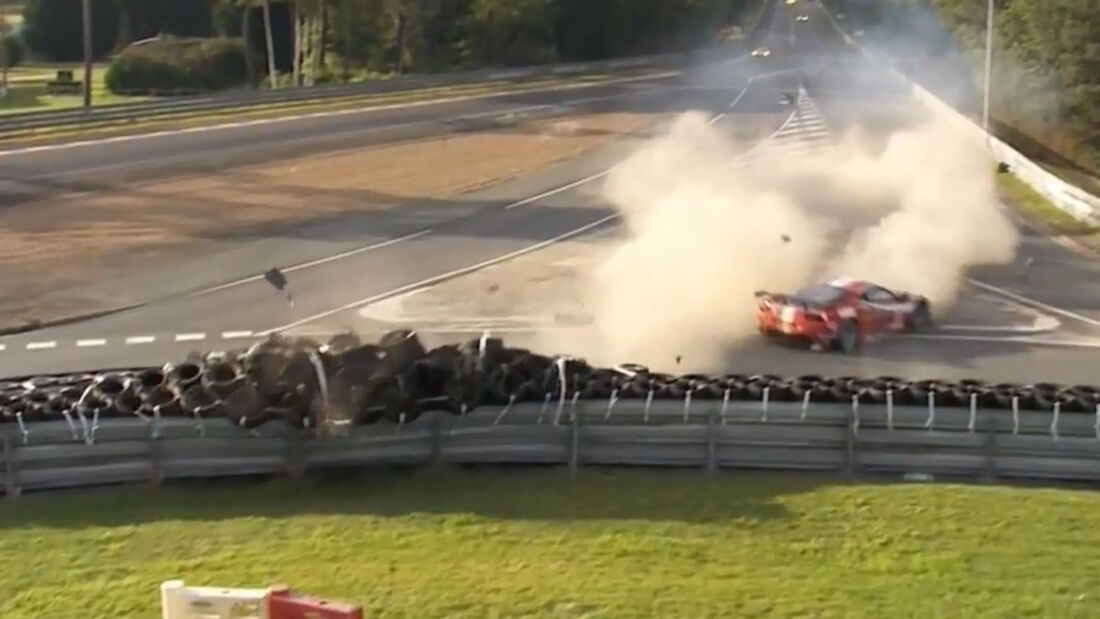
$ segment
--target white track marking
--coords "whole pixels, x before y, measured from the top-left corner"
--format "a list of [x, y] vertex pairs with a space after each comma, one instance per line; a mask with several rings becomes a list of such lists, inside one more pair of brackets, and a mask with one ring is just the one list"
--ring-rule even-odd
[[257, 119], [138, 134], [118, 136], [92, 140], [36, 146], [0, 151], [0, 158], [7, 156], [26, 153], [62, 150], [77, 147], [143, 140], [153, 138], [186, 134], [210, 132], [236, 128], [298, 121], [306, 119], [369, 113], [396, 109], [418, 107], [535, 92], [551, 92], [572, 90], [614, 84], [660, 79], [677, 75], [680, 72], [670, 71], [661, 73], [587, 83], [572, 83], [559, 86], [511, 90], [506, 92], [497, 92], [439, 98], [430, 100], [316, 112], [271, 118]]
[[107, 340], [103, 338], [97, 338], [95, 339], [82, 339], [76, 341], [76, 347], [93, 347], [106, 346]]
[[[343, 132], [340, 136], [345, 138], [361, 136], [375, 133], [435, 124], [443, 124], [465, 120], [471, 120], [511, 114], [521, 115], [538, 110], [574, 106], [580, 104], [609, 99], [638, 95], [639, 93], [616, 93], [618, 94], [569, 100], [565, 103], [542, 104], [513, 108], [506, 111], [497, 110], [487, 112], [444, 118], [433, 118], [425, 120], [390, 124]], [[179, 160], [195, 159], [200, 156], [193, 153], [176, 155], [102, 165], [50, 174], [18, 179], [17, 182], [27, 184], [46, 180], [98, 173], [138, 166], [154, 161], [163, 164]], [[222, 156], [236, 152], [247, 152], [255, 149], [255, 145], [249, 144], [241, 146], [232, 146], [218, 149], [217, 153]], [[319, 139], [328, 139], [324, 136], [310, 135], [282, 142], [283, 147], [289, 144], [308, 144]], [[73, 197], [95, 193], [91, 191], [67, 192], [66, 197]], [[94, 142], [83, 142], [65, 143], [70, 146], [88, 145]], [[670, 89], [683, 90], [690, 87], [678, 86]], [[649, 88], [640, 94], [648, 94]]]
[[1038, 309], [1067, 318], [1088, 324], [1095, 327], [1100, 327], [1100, 320], [1093, 319], [1074, 312], [1055, 307], [996, 286], [970, 278], [967, 278], [970, 284], [987, 291], [1007, 298], [1022, 304], [1031, 306]]
[[[434, 228], [427, 228], [399, 237], [375, 243], [322, 258], [294, 265], [280, 270], [287, 273], [336, 261], [362, 253], [379, 249], [426, 236], [434, 232]], [[585, 177], [519, 200], [505, 206], [504, 211], [527, 205], [607, 176], [613, 168], [612, 167]], [[199, 296], [262, 280], [263, 275], [255, 275], [201, 290], [190, 294], [189, 296]], [[759, 75], [749, 79], [749, 83], [732, 101], [737, 102], [748, 89], [755, 78]], [[711, 124], [726, 115], [720, 112], [707, 122]], [[790, 71], [779, 71], [769, 75], [783, 74]]]
[[54, 341], [41, 341], [37, 342], [30, 342], [26, 344], [26, 350], [36, 350], [49, 349], [56, 348], [58, 342]]
[[962, 335], [905, 334], [899, 337], [903, 339], [939, 340], [952, 341], [964, 341], [1009, 344], [1024, 344], [1034, 346], [1062, 347], [1075, 348], [1100, 349], [1100, 339], [1065, 340], [1028, 337], [966, 336]]
[[125, 338], [125, 342], [127, 345], [146, 344], [155, 342], [156, 339], [155, 336], [132, 336]]
[[308, 323], [405, 292], [429, 286], [454, 277], [465, 274], [530, 253], [559, 242], [579, 235], [619, 218], [619, 214], [612, 214], [580, 227], [513, 252], [405, 285], [392, 290], [374, 295], [328, 310], [306, 317], [290, 323], [263, 331], [257, 334], [261, 337]]
[[[379, 249], [425, 236], [434, 232], [434, 228], [428, 228], [416, 232], [374, 243], [322, 258], [298, 264], [281, 269], [282, 272], [287, 273], [339, 260], [362, 253]], [[255, 275], [208, 288], [190, 294], [187, 296], [199, 296], [253, 282], [263, 280], [263, 275]]]
[[6, 350], [6, 345], [4, 344], [0, 344], [0, 352]]
[[174, 338], [176, 342], [193, 341], [197, 341], [204, 340], [207, 334], [203, 333], [185, 333], [183, 334], [176, 334]]
[[223, 339], [237, 339], [253, 337], [253, 331], [243, 330], [241, 331], [226, 331], [221, 334]]

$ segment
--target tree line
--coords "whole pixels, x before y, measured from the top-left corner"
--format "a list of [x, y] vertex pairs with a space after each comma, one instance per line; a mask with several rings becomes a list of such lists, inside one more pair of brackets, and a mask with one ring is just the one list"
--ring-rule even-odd
[[[990, 94], [992, 115], [999, 121], [999, 129], [1013, 134], [1013, 145], [1033, 140], [1072, 159], [1073, 163], [1094, 171], [1100, 170], [1100, 3], [1096, 0], [996, 0], [994, 8], [994, 39]], [[867, 24], [869, 35], [877, 31], [881, 37], [889, 37], [889, 47], [904, 57], [931, 59], [929, 68], [942, 74], [945, 67], [961, 67], [973, 100], [981, 96], [987, 26], [987, 0], [830, 0], [830, 5]], [[920, 63], [912, 62], [914, 71], [920, 71]], [[956, 86], [948, 80], [942, 80], [946, 86]]]
[[[729, 25], [739, 25], [762, 0], [92, 0], [94, 54], [98, 60], [131, 54], [144, 73], [155, 73], [179, 59], [183, 39], [226, 39], [203, 45], [190, 41], [185, 54], [193, 63], [220, 53], [223, 69], [236, 67], [224, 57], [230, 46], [239, 45], [243, 69], [239, 81], [261, 84], [273, 78], [298, 84], [354, 79], [377, 74], [442, 71], [490, 66], [515, 66], [554, 62], [594, 60], [627, 55], [672, 52], [713, 42]], [[82, 60], [81, 0], [27, 0], [23, 7], [25, 41], [33, 53], [52, 61]], [[180, 67], [179, 78], [195, 72]], [[167, 49], [152, 61], [158, 47]], [[147, 40], [158, 37], [175, 43]]]

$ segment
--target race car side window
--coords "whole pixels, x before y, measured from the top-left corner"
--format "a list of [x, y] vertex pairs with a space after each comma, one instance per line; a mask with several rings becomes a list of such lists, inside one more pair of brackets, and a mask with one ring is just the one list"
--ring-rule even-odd
[[880, 287], [872, 287], [865, 291], [863, 297], [867, 301], [874, 303], [889, 303], [896, 302], [896, 297], [889, 291]]

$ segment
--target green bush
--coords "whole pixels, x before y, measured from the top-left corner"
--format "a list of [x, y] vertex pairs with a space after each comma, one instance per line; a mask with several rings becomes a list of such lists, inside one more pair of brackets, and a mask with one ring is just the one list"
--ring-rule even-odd
[[208, 92], [246, 85], [247, 75], [243, 44], [239, 39], [223, 38], [171, 38], [146, 43], [125, 49], [112, 60], [105, 75], [107, 89], [116, 94], [162, 94]]

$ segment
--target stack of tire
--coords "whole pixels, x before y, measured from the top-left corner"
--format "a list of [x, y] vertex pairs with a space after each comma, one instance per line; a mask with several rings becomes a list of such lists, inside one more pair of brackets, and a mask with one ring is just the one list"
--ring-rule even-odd
[[1086, 385], [988, 383], [976, 380], [912, 380], [886, 376], [874, 378], [813, 376], [665, 374], [634, 363], [600, 369], [579, 358], [552, 357], [505, 345], [500, 339], [489, 337], [427, 349], [413, 330], [396, 330], [369, 344], [353, 333], [336, 336], [323, 345], [307, 339], [272, 337], [246, 350], [222, 355], [197, 354], [163, 367], [61, 376], [38, 376], [0, 381], [0, 422], [30, 423], [68, 418], [155, 417], [226, 418], [243, 427], [256, 428], [275, 419], [297, 428], [367, 425], [383, 421], [395, 423], [409, 422], [432, 409], [460, 415], [483, 406], [500, 406], [558, 398], [593, 400], [620, 399], [709, 400], [841, 403], [894, 404], [900, 406], [925, 406], [931, 399], [937, 407], [969, 407], [972, 403], [984, 409], [1008, 409], [1095, 413], [1100, 399], [1100, 389]]

